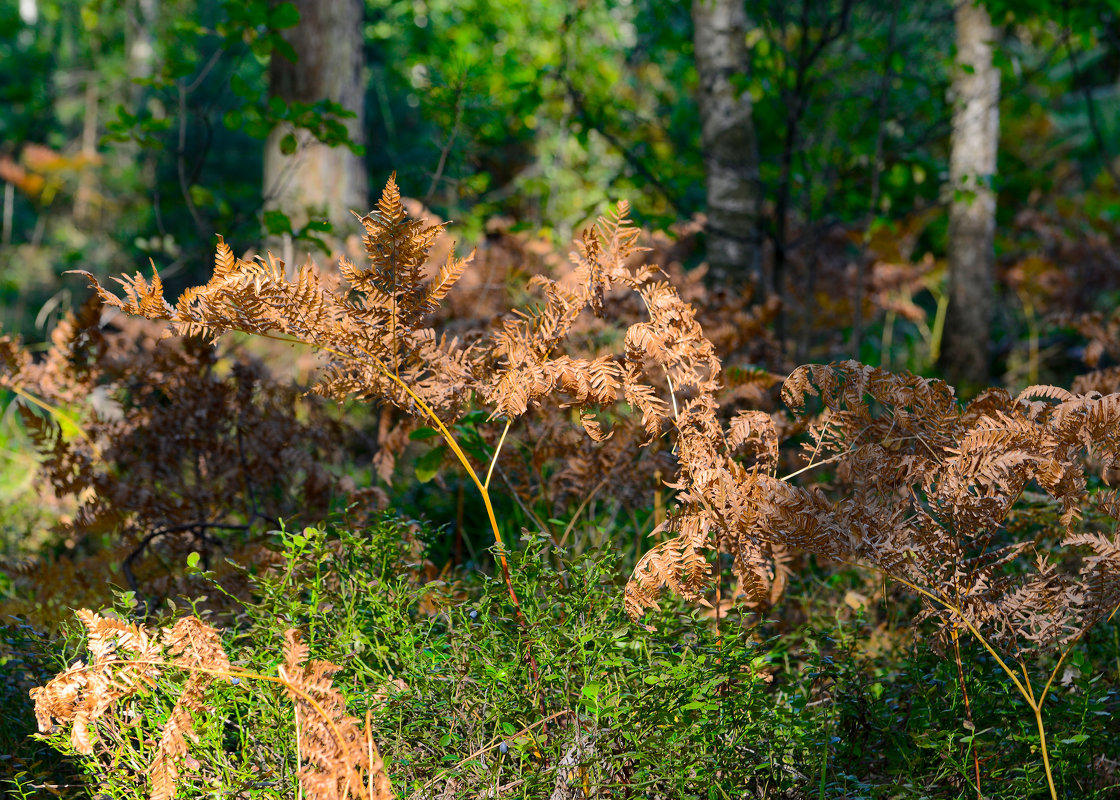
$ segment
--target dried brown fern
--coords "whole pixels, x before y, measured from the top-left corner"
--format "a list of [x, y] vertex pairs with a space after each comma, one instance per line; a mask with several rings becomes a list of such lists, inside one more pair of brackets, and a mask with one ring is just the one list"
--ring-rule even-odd
[[293, 701], [297, 718], [296, 748], [305, 762], [298, 778], [308, 797], [317, 800], [391, 800], [394, 796], [384, 766], [372, 740], [368, 715], [364, 728], [346, 713], [344, 700], [329, 680], [338, 667], [318, 660], [304, 666], [307, 652], [295, 631], [286, 633], [285, 659], [277, 676], [262, 675], [231, 667], [218, 631], [195, 617], [185, 617], [157, 632], [82, 609], [77, 615], [87, 629], [88, 663], [78, 662], [43, 686], [31, 690], [40, 732], [51, 733], [56, 723], [70, 726], [70, 746], [81, 756], [112, 755], [114, 765], [123, 763], [119, 747], [101, 743], [97, 728], [122, 724], [131, 711], [123, 707], [127, 699], [152, 689], [163, 672], [181, 671], [187, 675], [150, 756], [143, 755], [151, 800], [171, 800], [177, 792], [192, 741], [197, 741], [196, 722], [212, 712], [207, 705], [207, 691], [216, 680], [253, 680], [280, 684]]
[[450, 260], [434, 279], [425, 283], [420, 267], [442, 226], [429, 227], [407, 218], [395, 181], [391, 178], [375, 211], [362, 218], [369, 268], [360, 269], [344, 258], [338, 267], [349, 286], [337, 290], [332, 279], [307, 262], [289, 280], [284, 264], [271, 256], [251, 262], [236, 258], [220, 236], [211, 281], [183, 292], [174, 307], [167, 301], [157, 272], [149, 283], [141, 274], [118, 280], [126, 292], [123, 300], [101, 287], [93, 277], [85, 273], [105, 303], [127, 313], [155, 320], [169, 320], [178, 333], [240, 331], [310, 343], [329, 357], [315, 391], [339, 401], [351, 397], [382, 397], [405, 409], [419, 411], [418, 404], [453, 417], [461, 408], [471, 381], [472, 353], [454, 339], [438, 338], [432, 328], [423, 326], [426, 317], [447, 293], [470, 259]]
[[119, 703], [132, 695], [153, 687], [161, 667], [179, 668], [188, 671], [188, 677], [166, 721], [149, 768], [151, 800], [170, 800], [174, 795], [181, 765], [188, 752], [188, 740], [194, 738], [194, 716], [202, 714], [206, 690], [216, 676], [229, 673], [230, 666], [216, 630], [195, 618], [185, 618], [160, 633], [153, 633], [142, 627], [82, 610], [77, 613], [88, 632], [89, 664], [79, 662], [48, 683], [31, 691], [40, 731], [51, 732], [55, 721], [71, 725], [70, 744], [78, 754], [92, 755], [97, 741], [96, 726], [103, 717], [112, 715]]
[[[461, 273], [465, 263], [452, 259], [425, 284], [420, 266], [440, 230], [407, 220], [395, 182], [391, 179], [375, 212], [363, 218], [369, 269], [361, 270], [345, 260], [340, 268], [347, 287], [332, 286], [311, 263], [290, 280], [276, 260], [241, 261], [220, 241], [213, 279], [203, 286], [187, 290], [173, 307], [164, 297], [157, 275], [149, 282], [139, 275], [121, 280], [126, 295], [122, 300], [92, 281], [105, 303], [153, 319], [169, 319], [179, 332], [236, 330], [305, 342], [323, 354], [326, 364], [316, 390], [340, 401], [346, 397], [379, 398], [435, 426], [483, 496], [511, 600], [518, 606], [489, 493], [489, 486], [506, 434], [515, 419], [550, 397], [575, 410], [584, 429], [595, 442], [611, 438], [599, 415], [624, 400], [638, 415], [648, 444], [684, 409], [715, 413], [720, 365], [691, 308], [668, 284], [655, 280], [658, 270], [637, 260], [639, 231], [628, 222], [625, 203], [577, 240], [570, 273], [557, 279], [537, 275], [530, 284], [544, 294], [544, 303], [506, 318], [490, 341], [466, 346], [425, 326], [429, 314]], [[627, 328], [624, 354], [575, 355], [560, 351], [583, 312], [602, 316], [606, 296], [616, 289], [636, 293], [648, 318]], [[470, 461], [448, 428], [475, 397], [505, 423], [485, 473]], [[702, 559], [692, 542], [688, 577], [677, 586], [697, 588]]]
[[1081, 394], [1096, 392], [1107, 394], [1120, 391], [1120, 367], [1115, 366], [1120, 359], [1120, 313], [1114, 309], [1110, 314], [1098, 311], [1079, 314], [1058, 314], [1052, 319], [1056, 324], [1071, 328], [1087, 340], [1080, 358], [1089, 371], [1076, 377], [1071, 386], [1074, 393]]
[[[363, 270], [344, 260], [339, 269], [348, 286], [335, 286], [308, 263], [290, 280], [275, 259], [242, 262], [220, 241], [212, 280], [187, 292], [173, 306], [164, 298], [158, 276], [125, 278], [123, 300], [92, 282], [106, 303], [154, 319], [169, 319], [179, 332], [238, 330], [306, 342], [319, 350], [326, 362], [317, 390], [339, 400], [349, 396], [381, 399], [435, 426], [483, 496], [511, 599], [517, 603], [488, 489], [512, 422], [548, 399], [558, 399], [560, 409], [571, 408], [591, 442], [604, 443], [615, 437], [632, 450], [675, 454], [677, 476], [667, 484], [678, 491], [682, 509], [659, 528], [673, 536], [642, 561], [628, 590], [628, 608], [634, 613], [653, 603], [659, 586], [665, 584], [686, 595], [699, 597], [708, 584], [707, 552], [720, 549], [732, 554], [739, 581], [757, 603], [773, 602], [784, 584], [787, 555], [783, 545], [744, 533], [742, 516], [757, 518], [755, 501], [732, 490], [747, 473], [736, 457], [742, 450], [755, 463], [750, 493], [764, 490], [777, 461], [777, 432], [765, 415], [738, 414], [728, 429], [720, 417], [721, 365], [692, 308], [671, 285], [658, 279], [660, 270], [643, 262], [638, 230], [630, 224], [625, 203], [577, 240], [569, 273], [558, 277], [534, 276], [529, 285], [544, 295], [541, 303], [504, 318], [492, 338], [463, 345], [423, 325], [466, 265], [452, 258], [426, 283], [420, 266], [441, 229], [406, 219], [396, 183], [391, 178], [375, 211], [362, 218], [370, 267]], [[483, 403], [505, 426], [490, 440], [493, 452], [485, 472], [467, 459], [448, 427], [473, 401]], [[625, 311], [627, 294], [645, 319], [625, 325], [622, 352], [574, 353], [568, 346], [575, 330], [608, 315], [607, 301]], [[613, 471], [622, 471], [634, 461], [619, 454], [602, 463], [579, 454], [588, 448], [567, 448], [562, 485], [581, 485], [590, 496]], [[742, 372], [735, 384], [747, 397], [756, 392], [758, 371]], [[648, 472], [649, 476], [673, 473], [669, 459]], [[556, 453], [533, 447], [538, 464]], [[406, 441], [405, 429], [381, 437]], [[786, 502], [792, 515], [797, 498]]]
[[[343, 288], [308, 263], [291, 279], [276, 260], [241, 261], [220, 241], [213, 279], [169, 304], [157, 276], [123, 279], [124, 300], [93, 283], [105, 302], [134, 314], [170, 321], [179, 332], [238, 330], [310, 343], [326, 359], [318, 391], [332, 398], [377, 398], [436, 427], [483, 497], [511, 597], [517, 604], [489, 494], [490, 483], [512, 422], [551, 398], [570, 411], [593, 443], [623, 442], [674, 454], [677, 507], [658, 531], [670, 536], [643, 557], [626, 591], [626, 607], [635, 616], [653, 605], [664, 585], [687, 598], [701, 599], [709, 583], [711, 553], [729, 552], [741, 589], [754, 604], [773, 603], [782, 590], [792, 550], [873, 567], [917, 590], [947, 633], [966, 626], [997, 658], [1021, 661], [1040, 648], [1066, 652], [1076, 638], [1120, 603], [1116, 534], [1074, 529], [1087, 498], [1087, 463], [1110, 469], [1120, 456], [1120, 398], [1034, 386], [1017, 397], [992, 389], [962, 408], [945, 383], [849, 363], [798, 368], [786, 381], [782, 396], [799, 412], [810, 395], [821, 397], [822, 413], [789, 426], [760, 411], [728, 412], [720, 362], [691, 305], [649, 265], [641, 263], [637, 236], [623, 206], [578, 239], [568, 275], [532, 278], [542, 302], [505, 318], [492, 338], [462, 342], [437, 332], [430, 317], [467, 265], [451, 257], [428, 281], [422, 267], [441, 229], [407, 219], [395, 182], [390, 180], [376, 211], [362, 218], [369, 268], [340, 264]], [[473, 465], [448, 428], [473, 402], [485, 405], [504, 426], [492, 439], [489, 465]], [[1062, 535], [1022, 541], [1008, 535], [1007, 521], [1030, 487], [1039, 487], [1055, 510]], [[619, 293], [628, 294], [644, 318], [625, 327], [622, 352], [573, 350], [572, 339], [625, 305]], [[780, 429], [808, 427], [810, 462], [791, 476], [778, 478]], [[794, 484], [794, 475], [824, 463], [832, 464], [842, 492], [835, 497]], [[573, 484], [609, 472], [582, 459], [568, 473]], [[730, 383], [757, 393], [770, 376], [746, 372]], [[1042, 699], [1008, 667], [1008, 674], [1039, 716]], [[1098, 504], [1101, 514], [1115, 520], [1118, 505], [1112, 496]], [[1059, 562], [1058, 547], [1079, 548], [1085, 558]], [[538, 463], [552, 456], [548, 451], [533, 451]], [[18, 371], [18, 354], [3, 356]]]
[[58, 496], [77, 505], [62, 527], [70, 540], [111, 530], [124, 545], [124, 570], [134, 589], [152, 590], [153, 575], [145, 575], [140, 555], [145, 548], [161, 549], [176, 562], [193, 549], [207, 555], [221, 542], [215, 533], [298, 514], [325, 515], [336, 500], [359, 493], [339, 480], [329, 467], [343, 456], [343, 443], [359, 439], [319, 399], [303, 397], [300, 388], [277, 380], [257, 359], [217, 348], [201, 338], [159, 339], [160, 328], [144, 321], [119, 317], [104, 323], [102, 305], [95, 299], [57, 325], [46, 355], [34, 360], [20, 343], [7, 338], [1, 345], [0, 381], [19, 396], [21, 417], [41, 460], [40, 474]]
[[[782, 555], [790, 550], [807, 551], [835, 560], [865, 564], [914, 589], [927, 603], [926, 616], [937, 618], [947, 636], [967, 628], [992, 654], [1035, 713], [1048, 780], [1050, 769], [1040, 708], [1066, 654], [1081, 635], [1120, 606], [1120, 546], [1115, 495], [1107, 493], [1097, 505], [1112, 531], [1077, 532], [1075, 526], [1088, 500], [1086, 469], [1091, 462], [1105, 475], [1120, 459], [1120, 395], [1077, 395], [1056, 387], [1032, 386], [1015, 398], [1003, 390], [988, 390], [963, 408], [943, 382], [847, 363], [800, 367], [787, 380], [782, 394], [792, 409], [803, 410], [808, 395], [818, 395], [825, 411], [810, 428], [810, 465], [832, 463], [843, 490], [835, 499], [776, 477], [776, 432], [771, 418], [757, 413], [734, 418], [725, 432], [708, 393], [685, 403], [676, 418], [680, 469], [675, 486], [680, 507], [665, 526], [677, 535], [643, 557], [626, 592], [627, 607], [634, 617], [653, 604], [662, 585], [688, 598], [699, 599], [707, 574], [703, 553], [715, 549], [731, 552], [742, 589], [761, 603], [778, 580]], [[1054, 510], [1058, 528], [1021, 541], [1007, 535], [1007, 519], [1030, 485], [1039, 487]], [[1057, 662], [1040, 692], [1032, 686], [1028, 666], [1039, 651], [1055, 651]], [[755, 464], [749, 468], [735, 459], [735, 450], [746, 443]]]
[[[1086, 489], [1087, 456], [1091, 455], [1105, 471], [1120, 457], [1120, 444], [1115, 427], [1120, 418], [1120, 395], [1076, 395], [1056, 387], [1030, 387], [1015, 398], [1001, 390], [990, 390], [963, 407], [957, 406], [945, 384], [907, 375], [895, 376], [852, 363], [800, 369], [786, 385], [787, 398], [799, 407], [805, 395], [819, 389], [828, 412], [813, 434], [818, 455], [832, 459], [850, 487], [848, 502], [875, 513], [872, 528], [856, 537], [847, 557], [864, 561], [902, 579], [935, 588], [979, 628], [988, 627], [993, 642], [1016, 658], [1036, 648], [1062, 648], [1115, 607], [1115, 590], [1084, 593], [1088, 573], [1063, 569], [1055, 573], [1049, 558], [1037, 561], [1034, 542], [1011, 541], [1004, 532], [1007, 516], [1031, 484], [1043, 490], [1059, 512], [1055, 545], [1080, 546], [1073, 527], [1089, 498]], [[1020, 580], [1019, 568], [1042, 563], [1036, 578]]]
[[[947, 636], [965, 627], [989, 650], [1036, 715], [1047, 778], [1050, 771], [1041, 706], [1065, 657], [1079, 637], [1120, 605], [1116, 504], [1110, 493], [1101, 495], [1098, 518], [1108, 519], [1111, 533], [1079, 532], [1074, 528], [1088, 503], [1087, 470], [1091, 463], [1106, 474], [1120, 460], [1120, 395], [1077, 395], [1054, 386], [1033, 386], [1014, 397], [1002, 390], [990, 389], [962, 408], [954, 400], [952, 389], [939, 381], [889, 373], [852, 362], [798, 368], [787, 381], [783, 394], [792, 408], [803, 409], [807, 395], [819, 395], [825, 411], [811, 429], [812, 459], [834, 463], [844, 493], [830, 501], [779, 481], [771, 481], [741, 530], [751, 540], [801, 548], [834, 559], [865, 564], [914, 589], [927, 603], [926, 615], [937, 618]], [[1044, 516], [1032, 539], [1015, 538], [1008, 532], [1008, 518], [1031, 486], [1040, 488], [1056, 524], [1050, 527]], [[1056, 652], [1058, 660], [1040, 692], [1032, 686], [1028, 668], [1040, 651]], [[788, 512], [774, 508], [789, 496]]]
[[316, 660], [306, 663], [308, 651], [295, 630], [289, 630], [285, 636], [284, 662], [279, 669], [280, 678], [295, 707], [299, 734], [299, 754], [305, 765], [300, 768], [299, 780], [308, 796], [322, 800], [344, 800], [348, 797], [361, 798], [364, 794], [362, 773], [368, 777], [367, 789], [369, 798], [391, 798], [393, 794], [380, 757], [370, 735], [368, 714], [365, 729], [346, 713], [344, 697], [332, 686], [331, 677], [340, 667], [328, 662]]

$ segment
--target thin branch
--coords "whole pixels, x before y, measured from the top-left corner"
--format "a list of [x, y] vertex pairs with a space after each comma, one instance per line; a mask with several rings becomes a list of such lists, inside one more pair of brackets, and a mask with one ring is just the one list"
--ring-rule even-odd
[[459, 134], [463, 111], [463, 96], [465, 89], [462, 80], [456, 88], [454, 105], [455, 115], [451, 133], [441, 150], [439, 161], [427, 192], [422, 201], [425, 206], [429, 205], [434, 195], [445, 170], [447, 161]]
[[625, 161], [661, 195], [679, 217], [684, 217], [685, 213], [675, 193], [661, 181], [625, 143], [605, 125], [604, 121], [594, 116], [587, 106], [583, 93], [577, 89], [567, 75], [560, 75], [559, 79], [563, 84], [578, 116], [587, 127], [600, 135], [623, 157]]
[[203, 531], [210, 530], [249, 530], [249, 525], [211, 522], [191, 522], [159, 528], [146, 534], [124, 560], [122, 564], [122, 569], [131, 590], [139, 595], [139, 587], [132, 570], [132, 565], [148, 546], [157, 538], [174, 533], [190, 532], [205, 539]]
[[[1103, 166], [1116, 186], [1120, 186], [1120, 174], [1115, 169], [1097, 117], [1096, 103], [1093, 97], [1092, 89], [1083, 78], [1077, 56], [1071, 42], [1070, 32], [1068, 26], [1064, 33], [1063, 38], [1072, 70], [1074, 81], [1078, 85], [1085, 102], [1089, 127], [1103, 162]], [[1067, 18], [1069, 14], [1068, 1], [1064, 6]]]

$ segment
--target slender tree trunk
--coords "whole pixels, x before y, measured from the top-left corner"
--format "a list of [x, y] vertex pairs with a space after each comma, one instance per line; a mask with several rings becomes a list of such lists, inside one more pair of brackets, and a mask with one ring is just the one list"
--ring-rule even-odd
[[953, 82], [954, 106], [950, 166], [951, 197], [948, 250], [948, 282], [949, 300], [941, 363], [949, 381], [972, 391], [988, 384], [990, 377], [989, 347], [993, 300], [996, 195], [992, 183], [995, 176], [999, 127], [999, 72], [993, 63], [993, 48], [996, 34], [985, 6], [972, 0], [961, 0], [955, 11], [957, 62]]
[[[358, 115], [346, 121], [352, 140], [363, 143], [364, 86], [363, 81], [362, 0], [294, 0], [300, 14], [300, 23], [283, 34], [299, 56], [296, 64], [274, 53], [269, 70], [270, 94], [287, 102], [311, 103], [326, 99], [336, 102]], [[342, 146], [330, 147], [315, 140], [307, 131], [297, 131], [281, 126], [273, 131], [267, 143], [264, 162], [264, 196], [266, 208], [277, 209], [287, 214], [296, 230], [312, 219], [327, 219], [340, 231], [351, 224], [350, 210], [365, 213], [368, 209], [368, 182], [363, 159]], [[281, 139], [293, 132], [299, 144], [295, 152], [286, 156], [280, 149]]]
[[751, 98], [740, 80], [748, 73], [749, 61], [745, 38], [748, 22], [743, 0], [693, 0], [694, 48], [699, 80], [698, 102], [701, 120], [703, 153], [707, 176], [708, 258], [713, 274], [719, 279], [740, 282], [761, 274], [759, 155], [753, 122]]
[[99, 98], [98, 74], [92, 70], [88, 74], [84, 97], [84, 115], [81, 154], [83, 158], [82, 168], [75, 194], [74, 207], [74, 218], [81, 223], [89, 222], [95, 201], [96, 187], [96, 172], [92, 167], [97, 155], [98, 110]]
[[146, 90], [141, 81], [150, 78], [154, 71], [156, 56], [156, 27], [159, 9], [158, 0], [136, 0], [131, 17], [132, 26], [130, 30], [131, 40], [128, 45], [129, 75], [134, 81], [130, 89], [130, 99], [134, 110], [139, 107]]

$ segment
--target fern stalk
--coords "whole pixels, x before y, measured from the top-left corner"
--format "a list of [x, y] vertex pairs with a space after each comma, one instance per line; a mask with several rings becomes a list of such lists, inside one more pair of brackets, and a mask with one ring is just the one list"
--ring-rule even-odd
[[958, 606], [929, 590], [898, 576], [890, 574], [874, 565], [863, 565], [845, 562], [854, 567], [865, 566], [895, 580], [943, 607], [958, 617], [964, 625], [995, 660], [1011, 681], [1033, 712], [1039, 736], [1040, 747], [1051, 800], [1057, 800], [1058, 796], [1053, 778], [1046, 739], [1042, 710], [1043, 703], [1064, 661], [1082, 634], [1074, 638], [1062, 652], [1043, 689], [1036, 699], [1031, 681], [1025, 663], [1021, 660], [1017, 661], [1024, 678], [1020, 681], [1015, 671], [1011, 669], [985, 637], [972, 623]]
[[[529, 633], [531, 628], [523, 611], [514, 587], [505, 552], [505, 547], [489, 491], [490, 480], [512, 421], [508, 420], [491, 460], [484, 483], [479, 477], [469, 459], [449, 429], [436, 412], [403, 380], [373, 353], [364, 348], [360, 348], [382, 374], [404, 391], [436, 428], [478, 490], [484, 504], [496, 547], [498, 559], [509, 596], [520, 625]], [[301, 340], [277, 334], [263, 333], [257, 335], [283, 342], [305, 344], [343, 359], [361, 362], [357, 357], [325, 345], [305, 342]], [[526, 642], [527, 656], [535, 683], [539, 683], [539, 668], [529, 638]]]
[[[528, 633], [531, 628], [523, 612], [512, 581], [502, 537], [488, 488], [491, 477], [507, 433], [512, 423], [508, 419], [499, 442], [491, 459], [485, 482], [481, 480], [464, 452], [451, 432], [433, 409], [421, 398], [396, 374], [388, 370], [385, 364], [374, 354], [364, 350], [382, 373], [402, 389], [437, 427], [441, 435], [476, 486], [484, 503], [496, 546], [497, 555], [509, 595], [520, 624]], [[539, 683], [539, 670], [531, 644], [531, 639], [526, 639], [527, 655], [535, 683]]]
[[965, 705], [966, 719], [972, 727], [973, 735], [971, 748], [974, 762], [978, 800], [982, 800], [980, 761], [976, 744], [976, 727], [973, 717], [963, 669], [959, 640], [959, 628], [955, 625], [951, 634], [958, 677]]

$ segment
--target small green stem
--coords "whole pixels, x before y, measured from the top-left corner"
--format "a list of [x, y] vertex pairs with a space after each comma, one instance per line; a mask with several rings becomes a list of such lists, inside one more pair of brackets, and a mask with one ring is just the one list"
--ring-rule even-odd
[[575, 511], [557, 544], [559, 547], [563, 547], [580, 516], [584, 510], [594, 498], [602, 487], [606, 484], [607, 480], [604, 477], [582, 501]]
[[940, 356], [940, 349], [943, 336], [949, 298], [947, 294], [938, 294], [937, 299], [937, 304], [934, 322], [931, 331], [930, 342], [929, 346], [931, 363], [936, 364]]
[[884, 328], [881, 340], [880, 368], [890, 370], [891, 356], [890, 351], [893, 345], [893, 337], [896, 312], [891, 310], [886, 313], [884, 324]]
[[[956, 615], [1002, 668], [1034, 713], [1039, 734], [1043, 763], [1052, 800], [1057, 800], [1057, 794], [1052, 775], [1048, 754], [1042, 717], [1042, 698], [1036, 701], [1031, 683], [1025, 665], [1019, 663], [1023, 673], [1023, 683], [1016, 674], [999, 655], [958, 606], [926, 589], [895, 575], [888, 575], [885, 571], [870, 565], [864, 565], [893, 579], [937, 603]], [[854, 566], [861, 566], [850, 562], [842, 562]], [[1057, 671], [1057, 667], [1051, 677], [1051, 682]]]
[[1039, 735], [1044, 767], [1048, 783], [1050, 793], [1052, 800], [1057, 800], [1057, 795], [1056, 788], [1054, 783], [1049, 759], [1043, 720], [1041, 710], [1041, 704], [1033, 708]]
[[100, 451], [96, 443], [84, 428], [72, 417], [64, 413], [57, 407], [37, 397], [19, 386], [13, 385], [6, 387], [11, 391], [28, 402], [40, 408], [51, 416], [68, 424], [84, 439], [90, 444], [95, 454], [100, 456]]
[[498, 443], [493, 454], [487, 473], [483, 488], [488, 489], [491, 479], [494, 470], [500, 453], [508, 432], [512, 424], [512, 419], [508, 419], [506, 423]]

